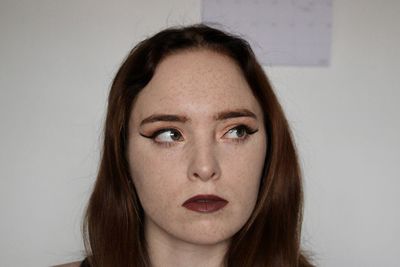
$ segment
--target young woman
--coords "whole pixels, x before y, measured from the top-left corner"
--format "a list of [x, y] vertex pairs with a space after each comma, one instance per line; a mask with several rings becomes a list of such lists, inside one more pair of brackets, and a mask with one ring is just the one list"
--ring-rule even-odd
[[133, 266], [137, 267], [200, 266], [219, 267], [224, 266], [253, 267], [312, 266], [300, 249], [302, 214], [302, 189], [301, 174], [295, 148], [287, 121], [268, 80], [247, 42], [241, 38], [201, 24], [184, 27], [169, 28], [139, 43], [128, 55], [114, 79], [109, 96], [101, 163], [95, 186], [88, 205], [84, 226], [84, 233], [87, 256], [86, 261], [70, 266]]

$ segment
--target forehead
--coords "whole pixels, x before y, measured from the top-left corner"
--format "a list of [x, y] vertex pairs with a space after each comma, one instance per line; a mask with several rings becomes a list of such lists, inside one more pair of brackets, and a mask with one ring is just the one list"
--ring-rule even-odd
[[204, 117], [204, 115], [211, 117], [216, 113], [221, 110], [233, 108], [246, 108], [251, 110], [258, 115], [261, 111], [257, 101], [253, 95], [238, 65], [229, 57], [213, 51], [202, 49], [203, 50], [186, 51], [171, 55], [166, 57], [157, 67], [154, 75], [150, 82], [141, 91], [138, 96], [133, 109], [133, 116], [138, 119], [151, 115], [153, 113], [164, 113], [169, 112], [186, 114], [191, 117], [198, 115]]

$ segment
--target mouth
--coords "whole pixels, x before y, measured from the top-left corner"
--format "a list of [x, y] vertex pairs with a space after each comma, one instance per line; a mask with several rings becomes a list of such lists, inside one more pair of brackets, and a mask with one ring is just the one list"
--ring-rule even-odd
[[184, 207], [192, 211], [198, 212], [201, 213], [211, 213], [221, 209], [227, 205], [228, 201], [218, 196], [214, 195], [197, 195], [185, 201], [182, 205]]

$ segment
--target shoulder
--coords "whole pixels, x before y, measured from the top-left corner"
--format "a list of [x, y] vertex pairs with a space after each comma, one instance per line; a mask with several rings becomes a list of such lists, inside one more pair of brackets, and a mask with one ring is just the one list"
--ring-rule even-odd
[[80, 266], [82, 262], [80, 261], [75, 261], [77, 262], [72, 262], [59, 265], [52, 266], [55, 267], [80, 267]]

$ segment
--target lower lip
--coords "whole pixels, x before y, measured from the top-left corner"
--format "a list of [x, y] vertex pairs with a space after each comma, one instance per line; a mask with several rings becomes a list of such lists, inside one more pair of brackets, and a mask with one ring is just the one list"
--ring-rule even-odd
[[190, 210], [202, 213], [209, 213], [214, 212], [221, 209], [229, 203], [225, 201], [208, 201], [206, 202], [190, 202], [183, 205], [186, 208]]

